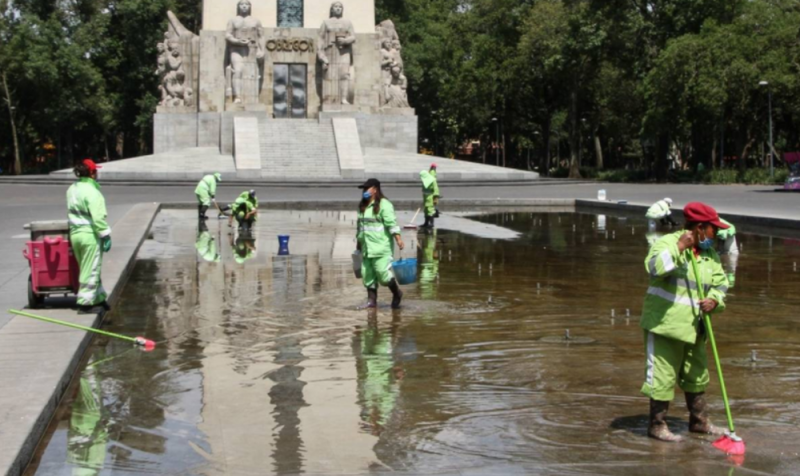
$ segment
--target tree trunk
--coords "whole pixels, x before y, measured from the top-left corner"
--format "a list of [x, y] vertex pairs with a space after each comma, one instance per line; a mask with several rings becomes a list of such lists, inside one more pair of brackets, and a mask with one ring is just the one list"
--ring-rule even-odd
[[596, 166], [597, 170], [602, 170], [604, 166], [603, 154], [601, 141], [599, 135], [597, 134], [597, 130], [595, 130], [593, 135], [594, 139], [594, 143], [596, 158]]
[[5, 100], [7, 104], [10, 119], [10, 123], [12, 131], [12, 135], [15, 154], [14, 167], [14, 174], [18, 175], [22, 174], [22, 167], [19, 146], [11, 98], [7, 83], [6, 73], [2, 72], [2, 79], [5, 96]]
[[580, 133], [578, 129], [577, 92], [574, 87], [571, 93], [570, 104], [570, 164], [568, 177], [574, 179], [581, 179], [580, 168], [578, 152], [578, 145]]
[[670, 144], [669, 135], [665, 133], [660, 133], [656, 141], [655, 173], [656, 179], [661, 182], [665, 181], [668, 175], [669, 161], [669, 154]]
[[746, 167], [746, 160], [752, 148], [755, 143], [755, 139], [748, 129], [748, 140], [744, 146], [742, 151], [737, 161], [737, 167], [740, 173], [744, 174]]
[[540, 167], [540, 174], [543, 176], [548, 176], [551, 162], [551, 122], [549, 114], [544, 125], [543, 131], [545, 139], [544, 167]]
[[506, 138], [504, 130], [501, 134], [502, 148], [501, 147], [502, 159], [502, 167], [506, 168]]

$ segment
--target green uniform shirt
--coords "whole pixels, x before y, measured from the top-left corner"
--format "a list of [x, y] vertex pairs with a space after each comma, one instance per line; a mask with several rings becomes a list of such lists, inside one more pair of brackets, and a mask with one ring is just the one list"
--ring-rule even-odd
[[107, 221], [107, 212], [104, 198], [96, 181], [91, 178], [83, 177], [69, 188], [66, 194], [69, 226], [71, 235], [79, 233], [90, 233], [99, 238], [107, 237], [112, 233]]
[[650, 207], [646, 213], [646, 218], [653, 220], [663, 218], [671, 214], [670, 205], [664, 200], [660, 200], [654, 204]]
[[393, 235], [400, 235], [401, 230], [397, 223], [394, 208], [390, 201], [386, 199], [381, 199], [380, 206], [380, 212], [375, 216], [372, 202], [367, 206], [364, 212], [359, 212], [357, 224], [357, 239], [364, 258], [373, 258], [389, 256], [393, 255]]
[[215, 174], [210, 174], [203, 177], [196, 187], [195, 192], [198, 196], [214, 198], [216, 193], [217, 181]]
[[[691, 262], [688, 254], [691, 250], [679, 253], [678, 242], [680, 237], [686, 230], [681, 230], [664, 236], [653, 245], [645, 261], [645, 268], [650, 277], [650, 285], [647, 291], [642, 313], [641, 327], [657, 334], [691, 344], [696, 342], [698, 325], [701, 315], [698, 304], [699, 298], [696, 278], [691, 268]], [[718, 255], [713, 249], [701, 251], [698, 259], [698, 268], [707, 298], [713, 299], [719, 304], [713, 312], [718, 313], [725, 309], [725, 295], [729, 285]]]

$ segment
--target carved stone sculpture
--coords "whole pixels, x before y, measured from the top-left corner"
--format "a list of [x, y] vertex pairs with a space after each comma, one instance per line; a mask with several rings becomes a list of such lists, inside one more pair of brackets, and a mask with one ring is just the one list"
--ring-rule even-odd
[[193, 86], [196, 78], [196, 62], [193, 54], [198, 41], [198, 36], [186, 29], [172, 12], [168, 11], [169, 29], [164, 34], [164, 41], [157, 45], [158, 53], [156, 74], [159, 79], [159, 106], [170, 108], [194, 106]]
[[381, 49], [381, 70], [382, 86], [390, 85], [392, 76], [391, 71], [392, 67], [396, 65], [395, 58], [395, 52], [392, 46], [392, 42], [389, 38], [382, 40]]
[[251, 4], [249, 0], [240, 0], [237, 5], [237, 16], [229, 21], [226, 30], [227, 53], [226, 76], [226, 96], [230, 97], [233, 103], [257, 103], [259, 99], [266, 41], [263, 27], [260, 21], [251, 16]]
[[410, 107], [407, 96], [407, 81], [405, 77], [402, 73], [401, 67], [396, 65], [391, 68], [391, 81], [389, 85], [385, 86], [385, 91], [384, 95], [385, 99], [385, 105], [391, 108], [408, 108]]
[[342, 2], [336, 1], [330, 7], [330, 18], [323, 22], [319, 31], [317, 54], [323, 73], [323, 104], [352, 104], [352, 95], [355, 73], [353, 66], [353, 46], [356, 40], [353, 23], [342, 18], [344, 9]]

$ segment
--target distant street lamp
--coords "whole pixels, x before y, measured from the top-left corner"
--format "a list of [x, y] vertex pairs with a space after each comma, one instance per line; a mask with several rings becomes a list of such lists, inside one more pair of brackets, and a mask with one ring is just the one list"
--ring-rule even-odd
[[496, 133], [495, 151], [496, 159], [496, 166], [499, 166], [499, 123], [497, 118], [493, 116], [492, 121], [495, 125]]
[[774, 178], [773, 151], [773, 133], [772, 118], [771, 95], [771, 89], [768, 87], [770, 82], [763, 80], [759, 82], [759, 86], [763, 87], [767, 87], [768, 94], [769, 114], [769, 150], [770, 172], [770, 179]]

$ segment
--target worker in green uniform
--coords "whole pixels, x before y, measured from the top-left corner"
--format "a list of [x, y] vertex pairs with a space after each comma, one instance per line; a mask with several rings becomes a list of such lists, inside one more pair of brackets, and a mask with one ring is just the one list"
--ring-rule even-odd
[[421, 251], [419, 278], [420, 296], [424, 299], [436, 299], [436, 286], [439, 273], [439, 254], [437, 248], [437, 243], [436, 230], [432, 230], [430, 234], [423, 235], [420, 239]]
[[399, 308], [403, 294], [400, 289], [392, 270], [394, 243], [396, 242], [400, 250], [404, 250], [404, 244], [400, 234], [401, 230], [397, 223], [393, 205], [382, 193], [380, 183], [377, 179], [371, 178], [358, 187], [362, 189], [362, 199], [359, 205], [357, 228], [357, 249], [363, 254], [362, 269], [362, 282], [367, 289], [368, 299], [365, 308], [376, 308], [378, 284], [389, 287], [393, 295], [392, 308]]
[[678, 225], [672, 217], [671, 212], [672, 199], [668, 197], [658, 201], [651, 206], [646, 213], [646, 217], [653, 222], [658, 219], [662, 225], [668, 225], [676, 226]]
[[255, 257], [256, 255], [255, 239], [251, 237], [247, 238], [240, 236], [234, 242], [232, 241], [231, 245], [234, 252], [234, 260], [239, 264], [243, 264], [247, 261]]
[[99, 168], [92, 159], [85, 159], [73, 169], [79, 180], [70, 187], [66, 194], [70, 239], [71, 245], [80, 270], [79, 281], [80, 285], [77, 300], [80, 314], [97, 314], [110, 308], [106, 302], [107, 294], [102, 285], [101, 272], [103, 254], [111, 250], [111, 229], [107, 222], [107, 212], [104, 198], [96, 181]]
[[[645, 267], [650, 279], [641, 317], [646, 353], [646, 370], [642, 393], [650, 398], [650, 417], [648, 435], [659, 440], [673, 442], [680, 441], [682, 437], [672, 434], [667, 426], [666, 417], [676, 384], [683, 390], [690, 415], [689, 431], [707, 434], [722, 434], [721, 430], [711, 424], [707, 416], [704, 393], [709, 381], [705, 331], [702, 322], [702, 313], [716, 314], [724, 310], [728, 281], [714, 247], [714, 241], [717, 231], [728, 229], [711, 206], [694, 201], [684, 207], [685, 229], [666, 235], [652, 246], [645, 261]], [[698, 262], [699, 280], [706, 291], [706, 299], [700, 300], [698, 296], [698, 281], [692, 269], [690, 252], [694, 254]]]
[[437, 164], [432, 163], [428, 171], [420, 171], [420, 178], [422, 183], [423, 205], [424, 209], [425, 221], [422, 227], [432, 229], [434, 226], [434, 219], [439, 216], [437, 208], [440, 196], [437, 178], [436, 179], [437, 169]]
[[230, 206], [225, 208], [232, 211], [228, 225], [231, 226], [235, 217], [239, 225], [238, 229], [242, 232], [249, 233], [254, 223], [257, 219], [258, 211], [258, 201], [255, 190], [243, 191]]
[[[212, 202], [216, 203], [215, 197], [216, 193], [217, 183], [221, 182], [221, 173], [215, 173], [204, 176], [197, 185], [195, 192], [198, 202], [198, 207], [199, 219], [203, 220], [207, 219], [206, 212], [211, 205]], [[224, 210], [220, 210], [221, 214]]]

